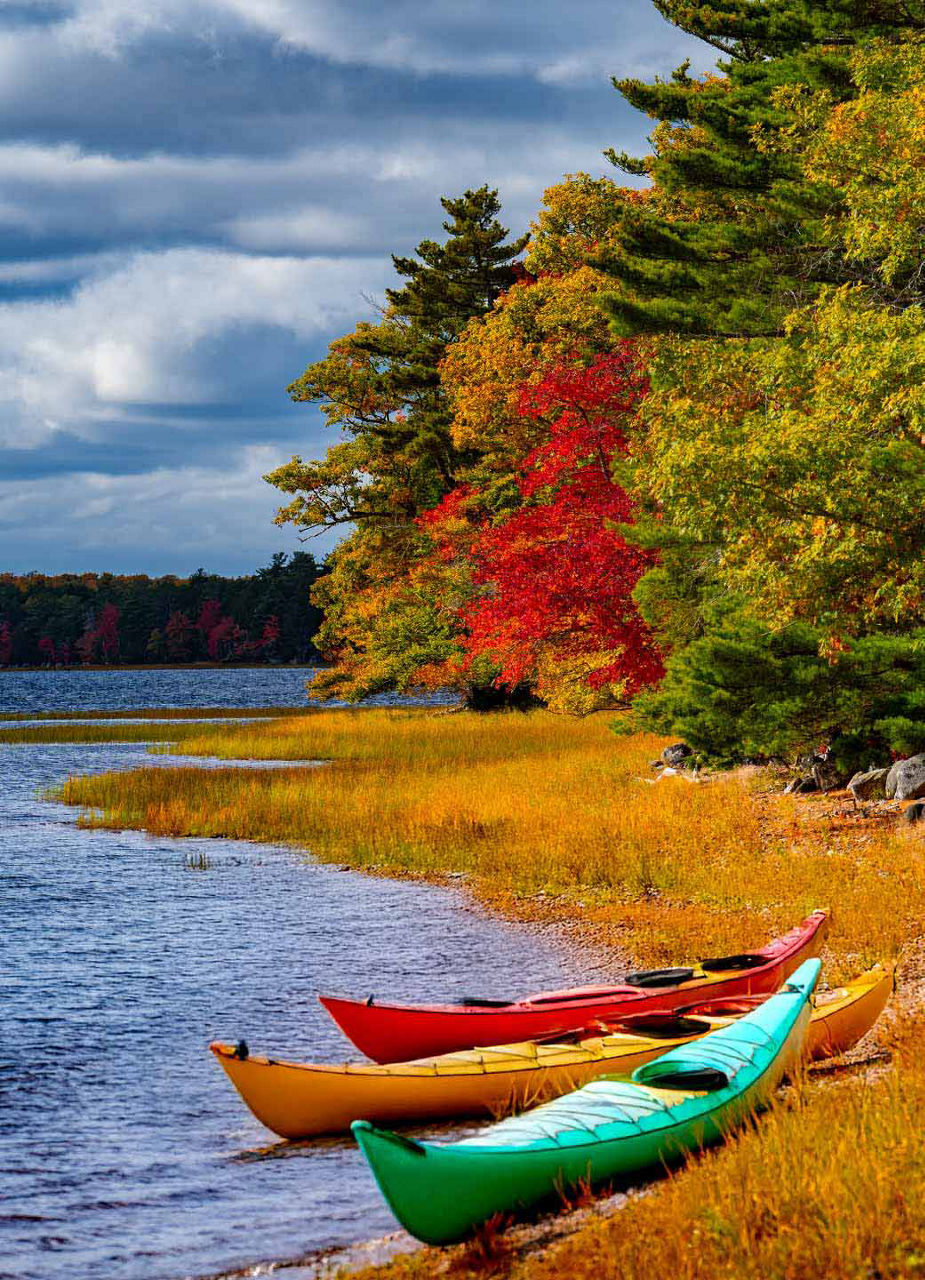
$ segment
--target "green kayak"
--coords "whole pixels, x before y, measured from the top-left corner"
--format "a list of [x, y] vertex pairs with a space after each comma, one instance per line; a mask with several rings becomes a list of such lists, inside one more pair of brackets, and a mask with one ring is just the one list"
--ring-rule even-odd
[[668, 1162], [715, 1139], [766, 1103], [781, 1079], [799, 1058], [811, 1011], [811, 997], [821, 969], [818, 958], [805, 962], [771, 999], [736, 1022], [639, 1067], [631, 1077], [599, 1079], [574, 1092], [525, 1113], [488, 1126], [472, 1137], [449, 1144], [420, 1143], [357, 1119], [351, 1126], [392, 1211], [409, 1232], [431, 1245], [455, 1242], [493, 1215], [524, 1209], [561, 1189], [604, 1182], [656, 1164]]

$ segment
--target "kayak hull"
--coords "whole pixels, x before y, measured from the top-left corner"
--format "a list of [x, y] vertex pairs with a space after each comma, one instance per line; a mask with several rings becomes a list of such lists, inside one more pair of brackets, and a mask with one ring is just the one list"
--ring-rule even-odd
[[[339, 1065], [286, 1063], [255, 1055], [242, 1059], [232, 1045], [214, 1043], [210, 1048], [246, 1104], [260, 1121], [284, 1139], [303, 1139], [323, 1134], [348, 1131], [353, 1120], [360, 1118], [380, 1124], [407, 1124], [415, 1121], [505, 1115], [571, 1091], [607, 1073], [628, 1073], [670, 1049], [692, 1041], [695, 1036], [657, 1037], [625, 1031], [566, 1044], [520, 1043], [382, 1066], [361, 1063]], [[804, 1052], [810, 1058], [833, 1057], [848, 1050], [873, 1026], [891, 993], [892, 975], [876, 968], [835, 991], [819, 995], [811, 1018]], [[723, 1026], [724, 1012], [736, 1013], [736, 1008], [710, 1000], [692, 1011]], [[713, 1027], [708, 1019], [698, 1035]]]
[[816, 911], [794, 929], [753, 954], [761, 961], [746, 968], [709, 972], [695, 970], [691, 980], [664, 987], [642, 987], [625, 984], [552, 993], [540, 993], [497, 1008], [475, 1004], [447, 1005], [398, 1005], [324, 995], [318, 999], [355, 1047], [376, 1062], [386, 1063], [442, 1054], [462, 1049], [563, 1036], [590, 1027], [598, 1020], [611, 1021], [642, 1011], [670, 1011], [701, 999], [771, 993], [805, 960], [819, 954], [827, 925], [826, 912]]
[[[713, 1141], [768, 1104], [775, 1088], [800, 1057], [810, 1016], [810, 995], [818, 978], [819, 962], [809, 960], [777, 996], [733, 1025], [677, 1050], [669, 1051], [636, 1072], [632, 1080], [601, 1079], [565, 1097], [482, 1131], [477, 1137], [450, 1144], [417, 1143], [359, 1120], [352, 1128], [388, 1203], [403, 1227], [428, 1244], [447, 1244], [463, 1238], [476, 1226], [492, 1217], [514, 1213], [574, 1187], [604, 1183], [682, 1156]], [[676, 1088], [673, 1082], [680, 1076], [698, 1082], [698, 1072], [713, 1071], [724, 1082], [720, 1087]]]

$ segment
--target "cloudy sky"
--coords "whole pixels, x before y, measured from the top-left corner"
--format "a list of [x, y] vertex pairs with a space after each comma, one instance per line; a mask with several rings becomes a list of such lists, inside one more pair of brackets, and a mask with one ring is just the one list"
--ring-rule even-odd
[[259, 477], [295, 452], [312, 457], [327, 443], [315, 407], [289, 403], [284, 387], [338, 334], [349, 329], [391, 280], [390, 257], [439, 232], [439, 197], [487, 182], [500, 188], [507, 225], [524, 230], [546, 186], [571, 171], [608, 172], [602, 148], [642, 148], [648, 127], [610, 88], [609, 75], [667, 73], [689, 54], [704, 69], [713, 58], [663, 22], [648, 0], [22, 0], [0, 2], [0, 570], [163, 572], [249, 572], [276, 551], [297, 548], [295, 533], [272, 526], [275, 494]]

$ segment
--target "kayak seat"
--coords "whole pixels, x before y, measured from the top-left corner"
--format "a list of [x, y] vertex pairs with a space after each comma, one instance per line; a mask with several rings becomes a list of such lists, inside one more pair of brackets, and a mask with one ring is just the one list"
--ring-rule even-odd
[[630, 973], [622, 979], [623, 983], [633, 986], [647, 988], [679, 985], [690, 980], [694, 977], [694, 970], [690, 968], [668, 968]]
[[728, 1087], [730, 1082], [725, 1073], [715, 1068], [703, 1067], [697, 1069], [668, 1072], [645, 1081], [646, 1087], [676, 1091], [711, 1092]]
[[755, 953], [742, 953], [733, 955], [703, 960], [700, 965], [703, 971], [710, 973], [757, 968], [768, 963], [768, 956]]
[[735, 1023], [723, 1030], [673, 1050], [637, 1068], [630, 1077], [634, 1082], [651, 1087], [702, 1089], [709, 1091], [725, 1087], [731, 1083], [741, 1070], [754, 1062], [756, 1053], [768, 1044], [768, 1035], [763, 1029], [747, 1022]]
[[709, 1023], [694, 1017], [660, 1013], [636, 1015], [621, 1019], [608, 1028], [609, 1033], [627, 1032], [655, 1039], [662, 1038], [670, 1039], [705, 1033], [712, 1029]]
[[725, 1071], [713, 1062], [700, 1060], [700, 1055], [692, 1054], [689, 1059], [681, 1053], [665, 1053], [664, 1057], [656, 1057], [655, 1062], [647, 1062], [633, 1071], [632, 1078], [636, 1084], [644, 1084], [650, 1089], [689, 1089], [693, 1093], [713, 1093], [718, 1089], [726, 1089], [737, 1070]]
[[513, 1002], [509, 1000], [475, 997], [467, 996], [454, 1003], [460, 1006], [467, 1006], [483, 1008], [508, 1008]]

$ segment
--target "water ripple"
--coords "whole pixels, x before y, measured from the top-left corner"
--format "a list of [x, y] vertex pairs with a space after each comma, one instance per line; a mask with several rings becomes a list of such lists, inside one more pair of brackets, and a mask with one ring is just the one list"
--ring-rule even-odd
[[[281, 1145], [246, 1112], [205, 1049], [210, 1039], [246, 1039], [286, 1056], [342, 1060], [352, 1053], [314, 999], [318, 988], [384, 990], [413, 999], [478, 990], [495, 997], [527, 985], [542, 988], [577, 979], [572, 959], [544, 937], [479, 917], [453, 891], [344, 874], [285, 849], [232, 841], [164, 839], [138, 833], [78, 830], [73, 811], [48, 805], [38, 794], [71, 773], [173, 763], [134, 744], [0, 746], [0, 911], [5, 945], [0, 994], [4, 1014], [0, 1053], [0, 1280], [164, 1280], [234, 1271], [262, 1259], [293, 1258], [389, 1232], [395, 1227], [357, 1150], [347, 1140]], [[102, 680], [130, 674], [133, 704], [146, 707], [171, 697], [188, 705], [244, 705], [235, 672], [195, 672], [197, 704], [185, 679], [172, 691], [164, 673], [2, 673], [0, 700], [11, 701], [11, 682], [25, 680], [22, 711], [58, 706], [57, 682], [65, 676], [75, 709], [104, 706]], [[201, 854], [213, 868], [193, 876], [185, 864]], [[262, 695], [269, 705], [286, 701], [276, 687]], [[126, 697], [121, 679], [112, 687], [114, 698]]]

